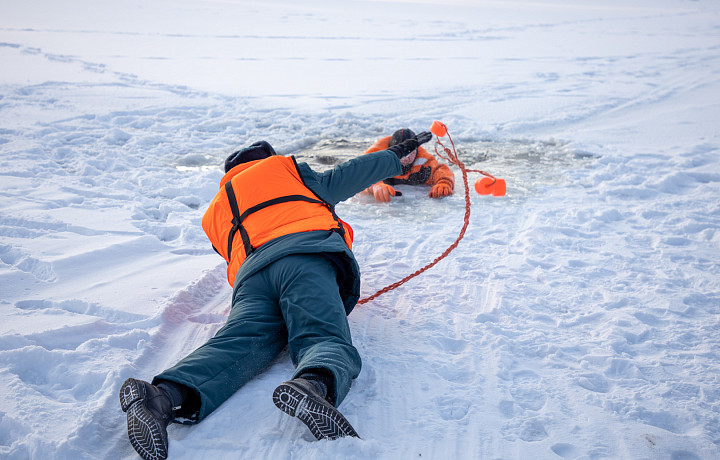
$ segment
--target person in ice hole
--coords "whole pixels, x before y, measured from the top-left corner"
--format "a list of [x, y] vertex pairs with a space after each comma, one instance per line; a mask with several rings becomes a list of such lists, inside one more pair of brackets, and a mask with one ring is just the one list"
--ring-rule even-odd
[[227, 278], [232, 288], [232, 307], [225, 324], [214, 337], [170, 368], [156, 375], [151, 382], [128, 378], [120, 388], [121, 409], [127, 413], [128, 437], [134, 449], [145, 459], [165, 459], [168, 454], [167, 426], [172, 422], [199, 423], [246, 383], [261, 372], [287, 346], [296, 369], [290, 380], [279, 385], [272, 394], [274, 404], [282, 411], [301, 420], [318, 440], [359, 435], [337, 408], [346, 396], [361, 367], [361, 359], [351, 340], [347, 317], [359, 299], [360, 285], [359, 267], [352, 253], [353, 230], [334, 213], [334, 205], [355, 195], [378, 181], [405, 173], [415, 159], [420, 145], [430, 140], [432, 134], [424, 132], [376, 152], [359, 156], [322, 173], [315, 172], [305, 163], [297, 163], [293, 157], [278, 155], [268, 142], [261, 141], [231, 154], [225, 161], [225, 171], [219, 189], [202, 220], [202, 225], [214, 248], [227, 262]]
[[[452, 171], [447, 165], [439, 163], [435, 157], [422, 147], [419, 147], [417, 155], [412, 163], [404, 167], [401, 174], [378, 182], [365, 189], [362, 193], [372, 195], [377, 201], [389, 202], [393, 196], [401, 196], [401, 192], [397, 191], [393, 186], [398, 184], [425, 185], [430, 185], [429, 197], [438, 198], [452, 195], [454, 191], [454, 175]], [[399, 129], [391, 135], [377, 140], [365, 153], [380, 151], [401, 143], [405, 140], [413, 138], [415, 134], [411, 129]]]

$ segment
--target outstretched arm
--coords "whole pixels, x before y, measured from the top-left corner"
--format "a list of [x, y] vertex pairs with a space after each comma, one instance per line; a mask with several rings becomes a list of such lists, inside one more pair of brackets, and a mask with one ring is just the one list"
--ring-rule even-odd
[[[399, 159], [392, 151], [383, 150], [354, 158], [339, 165], [328, 171], [313, 174], [317, 187], [313, 187], [312, 178], [307, 178], [306, 185], [332, 205], [336, 204], [349, 198], [378, 182], [401, 173], [401, 165]], [[303, 172], [303, 177], [307, 176], [305, 170], [313, 172], [308, 166], [303, 164], [300, 168], [306, 168]]]
[[[321, 174], [313, 173], [321, 191], [315, 190], [308, 177], [305, 184], [312, 189], [330, 204], [334, 205], [351, 197], [373, 184], [384, 179], [401, 174], [403, 165], [411, 164], [415, 157], [419, 146], [431, 139], [431, 133], [423, 132], [414, 137], [381, 151], [367, 154], [357, 157], [339, 165], [332, 169]], [[307, 171], [313, 174], [311, 169], [306, 165]], [[301, 170], [301, 174], [305, 177], [306, 173]]]

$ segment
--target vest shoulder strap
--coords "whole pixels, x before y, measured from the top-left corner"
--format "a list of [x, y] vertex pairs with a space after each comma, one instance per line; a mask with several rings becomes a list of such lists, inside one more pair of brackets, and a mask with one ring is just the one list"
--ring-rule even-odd
[[249, 256], [254, 250], [250, 242], [249, 236], [242, 223], [249, 215], [260, 210], [273, 205], [283, 203], [294, 201], [302, 201], [326, 205], [328, 204], [323, 201], [302, 195], [290, 195], [274, 198], [260, 203], [249, 208], [244, 213], [240, 214], [235, 193], [232, 186], [231, 181], [225, 183], [225, 189], [233, 216], [232, 222], [233, 226], [228, 236], [228, 246], [227, 250], [228, 258], [228, 264], [230, 261], [234, 236], [239, 230], [245, 251], [245, 257]]

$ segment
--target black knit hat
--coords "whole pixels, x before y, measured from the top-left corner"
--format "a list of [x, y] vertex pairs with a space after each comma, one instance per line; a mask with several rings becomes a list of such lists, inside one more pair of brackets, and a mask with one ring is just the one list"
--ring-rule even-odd
[[393, 146], [401, 143], [407, 140], [416, 136], [416, 134], [411, 130], [406, 128], [404, 129], [400, 129], [394, 132], [389, 142], [389, 146]]
[[267, 141], [258, 141], [247, 147], [232, 153], [225, 161], [225, 171], [226, 173], [236, 166], [248, 162], [267, 158], [276, 154], [276, 153], [272, 146]]

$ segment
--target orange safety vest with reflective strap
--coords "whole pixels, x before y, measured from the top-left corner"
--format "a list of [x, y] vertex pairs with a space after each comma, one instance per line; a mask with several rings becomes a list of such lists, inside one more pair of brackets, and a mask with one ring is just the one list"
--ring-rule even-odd
[[304, 183], [293, 157], [273, 156], [268, 158], [238, 165], [226, 174], [221, 181], [220, 190], [211, 203], [202, 220], [202, 226], [216, 251], [228, 262], [227, 273], [228, 281], [232, 287], [238, 270], [247, 257], [264, 244], [276, 238], [294, 233], [323, 230], [337, 232], [342, 235], [348, 247], [352, 249], [353, 234], [350, 226], [338, 218], [332, 206], [314, 194]]

